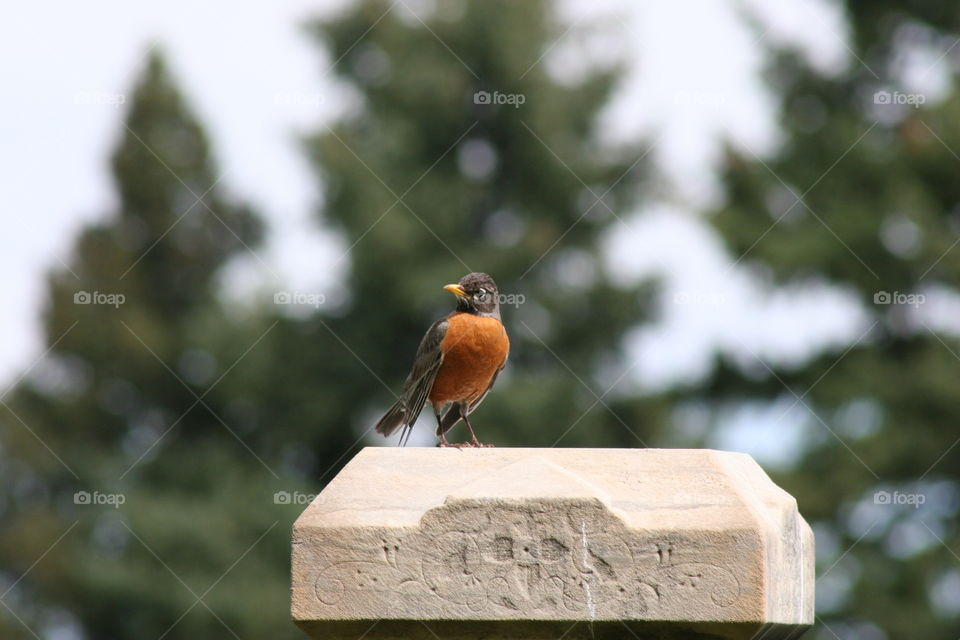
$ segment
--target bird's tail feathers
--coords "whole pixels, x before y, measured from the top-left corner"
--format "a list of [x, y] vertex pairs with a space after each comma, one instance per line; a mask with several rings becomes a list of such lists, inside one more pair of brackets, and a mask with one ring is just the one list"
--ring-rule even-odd
[[375, 428], [376, 432], [388, 437], [407, 422], [406, 417], [406, 407], [402, 401], [398, 401], [390, 408], [378, 422]]

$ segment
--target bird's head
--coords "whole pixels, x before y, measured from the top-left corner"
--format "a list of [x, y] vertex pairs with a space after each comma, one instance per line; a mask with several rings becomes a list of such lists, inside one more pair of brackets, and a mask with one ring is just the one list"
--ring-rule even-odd
[[496, 284], [490, 276], [484, 273], [474, 272], [467, 275], [460, 279], [459, 283], [447, 285], [443, 288], [457, 296], [457, 310], [478, 315], [494, 317], [500, 319], [498, 290]]

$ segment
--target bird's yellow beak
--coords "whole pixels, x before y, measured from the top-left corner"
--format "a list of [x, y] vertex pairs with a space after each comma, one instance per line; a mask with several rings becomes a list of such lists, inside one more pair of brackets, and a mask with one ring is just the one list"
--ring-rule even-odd
[[462, 289], [459, 284], [448, 284], [443, 287], [443, 289], [452, 293], [460, 297], [465, 298], [469, 297], [467, 293]]

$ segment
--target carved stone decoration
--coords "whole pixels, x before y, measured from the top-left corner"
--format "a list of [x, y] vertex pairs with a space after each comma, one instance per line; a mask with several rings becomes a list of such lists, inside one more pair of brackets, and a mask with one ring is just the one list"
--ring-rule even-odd
[[791, 498], [776, 487], [747, 455], [708, 451], [656, 450], [487, 449], [469, 450], [367, 448], [359, 453], [294, 524], [293, 577], [293, 618], [314, 637], [412, 637], [439, 622], [451, 637], [510, 637], [516, 631], [559, 635], [577, 620], [588, 624], [593, 635], [614, 623], [642, 630], [672, 625], [688, 635], [658, 635], [665, 638], [748, 638], [761, 631], [763, 638], [795, 637], [812, 622], [813, 538]]

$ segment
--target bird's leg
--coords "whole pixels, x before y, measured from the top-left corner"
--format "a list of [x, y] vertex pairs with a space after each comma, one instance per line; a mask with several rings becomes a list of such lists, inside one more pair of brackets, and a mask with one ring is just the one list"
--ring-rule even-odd
[[472, 440], [471, 442], [472, 446], [478, 447], [493, 446], [480, 443], [468, 419], [465, 410], [462, 414], [462, 418], [464, 422], [467, 426]]
[[442, 420], [441, 413], [435, 406], [434, 410], [435, 416], [437, 420], [438, 426], [437, 433], [439, 437], [440, 441], [437, 446], [442, 448], [451, 446], [449, 442], [446, 439], [445, 435], [441, 429], [442, 425]]

